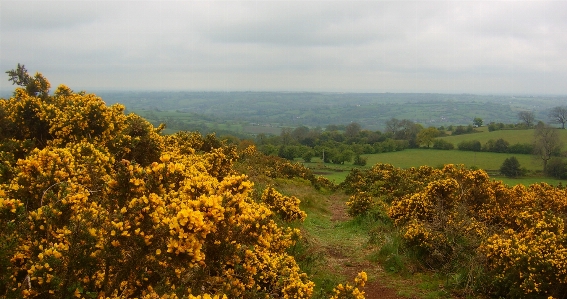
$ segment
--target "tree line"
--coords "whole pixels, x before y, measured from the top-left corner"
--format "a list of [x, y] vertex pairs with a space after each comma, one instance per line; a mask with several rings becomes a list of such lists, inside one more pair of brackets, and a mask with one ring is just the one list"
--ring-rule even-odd
[[[533, 128], [541, 122], [544, 122], [541, 120], [537, 121], [536, 116], [534, 111], [520, 111], [517, 115], [519, 122], [517, 123], [506, 124], [501, 122], [497, 123], [496, 122], [492, 122], [487, 125], [489, 131], [503, 130], [510, 129], [528, 129]], [[557, 106], [552, 108], [547, 112], [548, 120], [548, 124], [561, 124], [561, 129], [565, 129], [565, 125], [567, 122], [567, 106]]]
[[[366, 159], [360, 155], [399, 151], [410, 148], [429, 148], [447, 150], [452, 150], [455, 146], [443, 138], [438, 138], [450, 135], [468, 134], [478, 132], [477, 128], [483, 126], [482, 118], [475, 117], [472, 124], [466, 126], [430, 127], [426, 128], [410, 120], [392, 118], [385, 123], [385, 131], [374, 131], [363, 129], [361, 125], [355, 122], [345, 125], [329, 125], [324, 129], [319, 127], [313, 128], [302, 126], [295, 128], [284, 128], [280, 135], [271, 135], [259, 134], [256, 139], [257, 148], [265, 154], [277, 156], [290, 160], [301, 158], [305, 162], [311, 162], [313, 158], [317, 157], [326, 163], [341, 164], [348, 162], [361, 166], [366, 165]], [[477, 140], [469, 140], [461, 141], [456, 148], [463, 151], [488, 152], [516, 154], [532, 154], [542, 161], [544, 174], [562, 178], [567, 176], [567, 163], [561, 159], [562, 154], [561, 149], [563, 144], [560, 138], [558, 129], [539, 120], [534, 126], [535, 117], [532, 112], [523, 111], [517, 114], [521, 122], [516, 124], [488, 124], [489, 131], [500, 129], [526, 129], [530, 128], [534, 130], [534, 138], [527, 142], [512, 144], [502, 138], [489, 140], [483, 144]], [[557, 107], [551, 110], [550, 115], [554, 115], [555, 123], [561, 123], [562, 118], [560, 114], [562, 107]]]
[[366, 163], [359, 155], [398, 151], [408, 148], [416, 148], [422, 143], [430, 144], [439, 133], [437, 129], [433, 132], [428, 131], [424, 132], [424, 127], [409, 120], [398, 120], [394, 118], [387, 122], [387, 128], [385, 132], [362, 129], [361, 125], [355, 122], [345, 125], [330, 125], [323, 129], [319, 127], [313, 128], [302, 126], [295, 128], [284, 128], [279, 136], [274, 136], [259, 134], [256, 139], [256, 143], [260, 151], [268, 155], [276, 155], [290, 160], [301, 157], [305, 162], [310, 162], [313, 157], [318, 157], [326, 163], [342, 164], [353, 161], [360, 166]]

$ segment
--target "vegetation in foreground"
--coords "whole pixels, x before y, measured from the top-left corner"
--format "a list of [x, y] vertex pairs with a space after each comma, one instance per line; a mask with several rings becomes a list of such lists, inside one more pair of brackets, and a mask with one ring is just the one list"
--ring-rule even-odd
[[409, 260], [416, 271], [434, 271], [451, 278], [456, 292], [463, 295], [480, 294], [510, 298], [543, 298], [549, 296], [560, 298], [567, 292], [567, 266], [564, 262], [567, 257], [567, 236], [564, 225], [567, 214], [567, 190], [542, 183], [529, 186], [517, 185], [510, 188], [498, 181], [492, 181], [483, 170], [470, 170], [449, 164], [442, 169], [427, 167], [400, 169], [384, 164], [379, 164], [366, 171], [353, 171], [342, 185], [346, 192], [353, 194], [349, 203], [349, 212], [354, 215], [370, 213], [387, 214], [396, 229], [390, 232], [391, 238], [383, 240], [383, 245], [376, 257], [388, 267], [398, 271], [407, 266], [403, 260]]
[[[337, 186], [298, 164], [261, 154], [246, 143], [231, 147], [214, 137], [184, 132], [169, 136], [159, 135], [161, 127], [156, 128], [136, 115], [125, 115], [121, 105], [106, 106], [100, 98], [84, 93], [76, 93], [63, 85], [49, 96], [49, 82], [38, 73], [34, 78], [22, 71], [14, 73], [12, 80], [19, 85], [12, 98], [0, 101], [0, 153], [3, 162], [0, 169], [0, 219], [4, 227], [0, 234], [0, 293], [7, 298], [66, 298], [71, 296], [89, 298], [208, 298], [212, 297], [279, 298], [364, 298], [362, 288], [370, 278], [361, 270], [352, 283], [341, 283], [347, 273], [316, 263], [310, 250], [322, 253], [322, 259], [329, 261], [340, 258], [369, 270], [371, 280], [390, 279], [375, 270], [381, 267], [391, 272], [423, 273], [427, 277], [445, 279], [444, 283], [428, 296], [482, 296], [520, 298], [559, 298], [567, 292], [567, 235], [563, 227], [567, 212], [566, 190], [545, 184], [510, 187], [490, 179], [486, 172], [452, 165], [437, 169], [429, 167], [402, 169], [380, 163], [370, 169], [352, 171], [341, 185]], [[351, 218], [328, 221], [318, 202], [322, 195], [336, 206], [337, 200]], [[300, 195], [285, 186], [303, 183], [308, 191]], [[406, 289], [399, 288], [398, 295], [417, 296]], [[327, 250], [317, 251], [317, 241], [325, 242]], [[429, 288], [431, 284], [425, 280], [415, 288]], [[343, 201], [342, 191], [352, 196]], [[348, 233], [354, 237], [338, 239]]]
[[[74, 92], [62, 84], [49, 96], [49, 82], [40, 74], [30, 77], [22, 67], [12, 73], [11, 81], [23, 87], [16, 89], [12, 98], [0, 101], [0, 154], [2, 158], [0, 182], [0, 217], [3, 227], [0, 236], [0, 295], [9, 298], [204, 298], [210, 297], [249, 298], [281, 297], [290, 298], [310, 298], [313, 292], [313, 283], [288, 252], [300, 235], [300, 230], [291, 226], [292, 222], [302, 221], [306, 216], [298, 207], [299, 199], [284, 196], [269, 187], [257, 196], [248, 177], [235, 171], [232, 166], [239, 157], [255, 154], [252, 147], [239, 152], [235, 147], [227, 146], [214, 137], [190, 133], [163, 136], [148, 122], [133, 114], [125, 115], [121, 105], [108, 106], [96, 95]], [[362, 272], [353, 287], [337, 286], [333, 298], [360, 293], [357, 286], [363, 286], [366, 278]]]

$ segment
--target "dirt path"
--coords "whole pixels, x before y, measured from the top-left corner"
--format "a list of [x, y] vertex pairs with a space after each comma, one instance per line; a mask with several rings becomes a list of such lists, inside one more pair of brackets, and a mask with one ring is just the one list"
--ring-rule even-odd
[[[351, 282], [359, 272], [364, 271], [368, 274], [369, 280], [363, 290], [366, 294], [366, 298], [370, 299], [379, 298], [389, 299], [406, 298], [397, 295], [396, 291], [385, 286], [381, 279], [385, 275], [382, 268], [378, 265], [372, 263], [364, 258], [366, 239], [358, 240], [354, 237], [351, 242], [348, 242], [349, 246], [333, 244], [328, 244], [324, 246], [329, 265], [336, 269], [337, 273], [343, 275]], [[347, 207], [345, 204], [346, 197], [339, 195], [332, 195], [328, 201], [328, 208], [331, 215], [331, 221], [335, 227], [350, 219], [347, 212]]]

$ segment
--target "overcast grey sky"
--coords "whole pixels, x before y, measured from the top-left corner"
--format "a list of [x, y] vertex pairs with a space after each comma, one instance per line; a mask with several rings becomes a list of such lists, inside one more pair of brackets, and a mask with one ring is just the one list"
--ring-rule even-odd
[[[126, 90], [206, 90], [389, 92], [567, 94], [567, 1], [231, 1], [19, 1], [0, 0], [0, 66], [3, 72], [22, 62], [31, 73], [41, 72], [50, 80], [54, 88], [61, 83], [77, 90], [121, 89]], [[13, 90], [5, 75], [0, 84], [1, 91]]]

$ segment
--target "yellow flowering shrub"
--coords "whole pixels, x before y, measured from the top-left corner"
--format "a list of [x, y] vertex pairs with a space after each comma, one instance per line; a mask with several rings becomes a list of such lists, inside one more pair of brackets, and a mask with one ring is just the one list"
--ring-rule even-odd
[[500, 288], [499, 292], [512, 297], [526, 297], [532, 295], [546, 296], [551, 295], [559, 295], [566, 290], [567, 282], [567, 235], [564, 228], [564, 220], [550, 212], [539, 212], [535, 213], [525, 212], [517, 218], [523, 228], [519, 230], [508, 229], [501, 233], [491, 236], [480, 246], [479, 250], [486, 258], [489, 269], [495, 273], [495, 278]]
[[267, 187], [264, 191], [261, 197], [262, 202], [266, 204], [273, 212], [277, 214], [285, 221], [304, 220], [307, 214], [299, 209], [300, 200], [294, 196], [288, 197], [281, 194], [272, 187]]
[[348, 282], [344, 285], [340, 284], [333, 289], [333, 295], [330, 299], [364, 299], [365, 292], [361, 290], [365, 285], [367, 281], [367, 274], [364, 272], [360, 272], [354, 280], [354, 284], [352, 285]]
[[202, 294], [204, 295], [192, 296], [194, 295], [189, 295], [189, 299], [227, 299], [226, 295], [214, 295], [212, 296], [208, 294]]
[[70, 142], [77, 142], [84, 140], [97, 145], [107, 145], [124, 127], [125, 117], [123, 113], [124, 106], [117, 104], [109, 107], [98, 97], [91, 94], [75, 93], [66, 86], [62, 85], [57, 88], [53, 96], [45, 97], [38, 97], [30, 95], [20, 88], [16, 89], [13, 98], [9, 100], [2, 100], [3, 109], [9, 123], [5, 138], [13, 138], [21, 141], [32, 140], [37, 148], [42, 148], [50, 144], [57, 147], [61, 147]]
[[165, 145], [168, 150], [182, 155], [193, 154], [200, 150], [204, 143], [200, 134], [196, 132], [191, 132], [181, 131], [171, 135], [167, 135], [163, 137]]
[[381, 197], [388, 203], [399, 197], [412, 194], [424, 187], [428, 182], [432, 181], [441, 176], [441, 171], [427, 166], [423, 166], [418, 168], [412, 168], [405, 170], [397, 168], [389, 164], [377, 164], [370, 169], [366, 170], [356, 170], [351, 171], [340, 185], [348, 194], [353, 194], [357, 192], [366, 192], [375, 197]]
[[567, 291], [567, 273], [565, 264], [567, 249], [567, 236], [564, 230], [564, 221], [567, 217], [567, 193], [565, 189], [555, 188], [544, 183], [525, 187], [521, 185], [509, 187], [498, 181], [492, 181], [483, 170], [468, 170], [461, 166], [447, 165], [440, 170], [426, 168], [401, 170], [385, 165], [378, 165], [366, 172], [353, 172], [348, 183], [348, 188], [359, 188], [373, 194], [382, 195], [389, 193], [392, 201], [387, 212], [399, 229], [405, 246], [416, 253], [420, 263], [429, 268], [439, 269], [448, 273], [483, 267], [484, 274], [492, 277], [484, 280], [471, 274], [466, 282], [467, 287], [474, 285], [479, 289], [486, 289], [496, 295], [515, 298], [553, 296], [557, 297]]
[[371, 195], [365, 192], [359, 192], [358, 194], [352, 195], [346, 203], [348, 207], [348, 211], [347, 211], [350, 216], [354, 216], [363, 215], [370, 211], [374, 204], [373, 199]]
[[155, 129], [152, 124], [139, 116], [134, 114], [129, 114], [124, 121], [124, 128], [122, 132], [113, 142], [110, 146], [110, 150], [116, 156], [117, 160], [125, 159], [130, 161], [134, 161], [145, 166], [155, 161], [157, 161], [164, 149], [164, 142], [163, 137], [158, 134], [164, 127], [163, 125]]
[[6, 130], [3, 132], [4, 138], [12, 138], [16, 140], [23, 141], [29, 140], [34, 142], [34, 147], [44, 147], [47, 143], [47, 141], [53, 139], [49, 131], [49, 122], [45, 118], [47, 109], [49, 109], [50, 102], [35, 96], [30, 96], [23, 88], [17, 88], [12, 99], [8, 100], [2, 100], [4, 113], [6, 117], [5, 122]]
[[226, 146], [212, 135], [202, 137], [195, 133], [181, 133], [166, 137], [159, 134], [163, 127], [154, 128], [150, 123], [135, 115], [123, 115], [123, 105], [106, 106], [100, 98], [83, 93], [76, 93], [61, 85], [53, 95], [45, 94], [40, 98], [18, 87], [12, 99], [0, 100], [0, 114], [7, 116], [0, 121], [0, 157], [7, 157], [0, 169], [0, 220], [4, 227], [0, 232], [0, 296], [10, 298], [68, 298], [72, 297], [111, 298], [262, 298], [273, 296], [288, 298], [310, 298], [314, 285], [301, 270], [288, 251], [300, 234], [299, 230], [278, 225], [276, 214], [287, 220], [302, 219], [306, 216], [299, 208], [299, 199], [270, 193], [269, 204], [255, 201], [252, 196], [253, 184], [245, 177], [232, 168], [239, 156], [235, 147]]
[[309, 181], [316, 187], [320, 186], [317, 183], [316, 178], [311, 171], [300, 163], [293, 163], [288, 160], [273, 156], [267, 156], [251, 148], [249, 148], [247, 152], [243, 152], [242, 161], [239, 166], [243, 168], [242, 172], [246, 172], [249, 176], [260, 177], [264, 176], [271, 178], [291, 178], [298, 177]]

